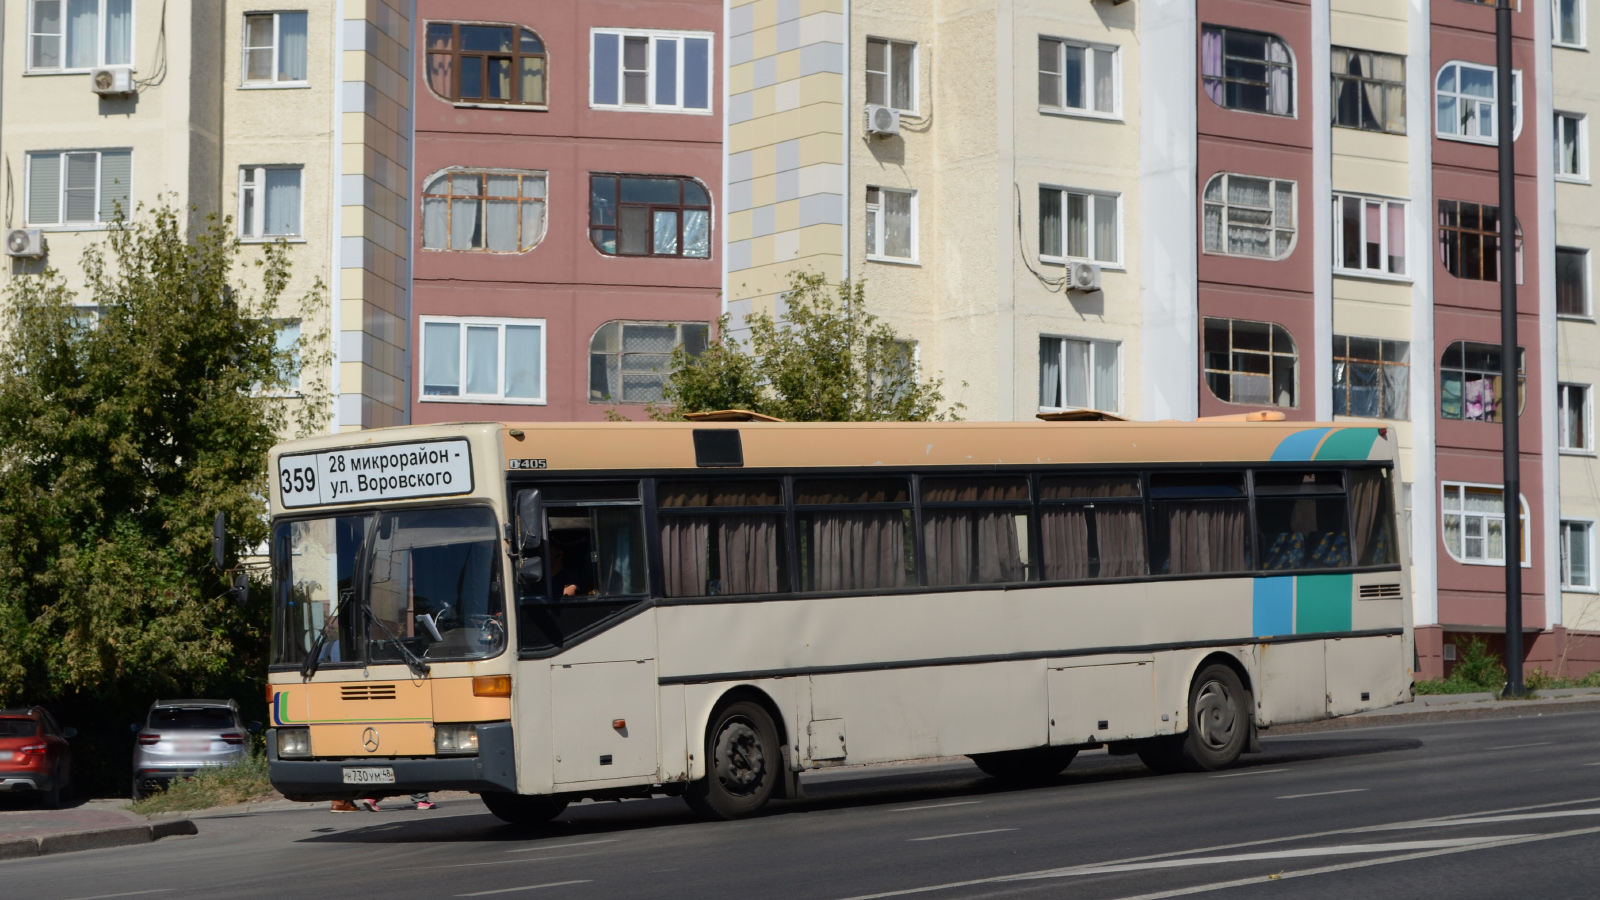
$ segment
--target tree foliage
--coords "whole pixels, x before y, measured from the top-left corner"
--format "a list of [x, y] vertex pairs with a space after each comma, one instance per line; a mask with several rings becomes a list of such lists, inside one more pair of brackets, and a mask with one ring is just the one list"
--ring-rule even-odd
[[[165, 206], [118, 224], [84, 255], [81, 298], [56, 271], [13, 278], [7, 292], [0, 349], [0, 703], [40, 702], [64, 709], [142, 708], [158, 695], [192, 696], [260, 680], [266, 663], [266, 597], [259, 589], [244, 608], [225, 599], [226, 579], [210, 567], [211, 520], [217, 511], [228, 514], [230, 565], [265, 541], [266, 453], [288, 431], [310, 432], [326, 420], [325, 362], [299, 348], [279, 348], [277, 312], [295, 309], [284, 300], [290, 269], [284, 245], [269, 246], [246, 271], [237, 271], [239, 248], [226, 219], [186, 234], [186, 214]], [[292, 400], [288, 381], [297, 367], [306, 369], [305, 385]], [[319, 310], [320, 283], [298, 307]]]
[[911, 343], [867, 310], [864, 281], [829, 283], [822, 275], [794, 272], [784, 298], [786, 310], [780, 319], [764, 312], [752, 314], [746, 320], [750, 330], [748, 345], [728, 336], [726, 315], [719, 321], [718, 334], [707, 349], [692, 358], [680, 347], [673, 353], [672, 370], [664, 390], [664, 406], [651, 409], [652, 418], [680, 418], [683, 413], [727, 409], [743, 409], [792, 421], [917, 421], [957, 419], [963, 404], [944, 407], [943, 379], [920, 379]]

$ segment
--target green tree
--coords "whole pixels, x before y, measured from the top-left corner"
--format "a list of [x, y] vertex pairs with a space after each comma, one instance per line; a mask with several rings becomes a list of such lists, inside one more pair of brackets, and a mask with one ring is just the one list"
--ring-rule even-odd
[[691, 357], [681, 347], [673, 353], [671, 374], [664, 388], [664, 405], [649, 410], [654, 419], [680, 418], [683, 413], [728, 409], [743, 409], [792, 421], [917, 421], [959, 419], [960, 403], [944, 408], [943, 379], [919, 379], [911, 343], [867, 310], [864, 281], [829, 283], [823, 275], [794, 272], [784, 298], [786, 310], [781, 319], [760, 312], [746, 318], [750, 331], [748, 345], [728, 336], [726, 315], [719, 320], [717, 337], [699, 356]]
[[[277, 312], [294, 308], [284, 300], [290, 269], [284, 245], [269, 246], [241, 273], [230, 222], [211, 220], [189, 235], [184, 212], [164, 206], [118, 224], [83, 256], [83, 297], [74, 294], [57, 272], [13, 278], [7, 292], [0, 363], [0, 704], [42, 701], [83, 732], [90, 745], [117, 746], [109, 734], [90, 734], [98, 719], [128, 739], [125, 723], [156, 697], [221, 692], [259, 703], [267, 642], [266, 595], [258, 588], [244, 607], [225, 599], [226, 581], [210, 564], [211, 522], [216, 511], [228, 514], [230, 565], [265, 542], [266, 450], [288, 432], [314, 430], [326, 417], [325, 361], [297, 347], [279, 348]], [[319, 310], [320, 283], [298, 307]], [[308, 375], [298, 392], [288, 390], [297, 366]]]

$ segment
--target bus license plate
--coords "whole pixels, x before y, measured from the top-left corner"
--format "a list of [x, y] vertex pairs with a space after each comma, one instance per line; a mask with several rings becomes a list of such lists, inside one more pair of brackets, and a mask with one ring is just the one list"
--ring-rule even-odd
[[365, 767], [361, 768], [343, 768], [343, 783], [360, 785], [381, 784], [392, 784], [396, 781], [393, 768], [383, 767]]

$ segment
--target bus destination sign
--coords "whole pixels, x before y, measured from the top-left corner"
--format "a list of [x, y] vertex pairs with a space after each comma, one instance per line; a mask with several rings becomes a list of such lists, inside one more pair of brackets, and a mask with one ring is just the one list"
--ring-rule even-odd
[[280, 456], [277, 475], [282, 505], [290, 509], [314, 506], [435, 497], [470, 493], [473, 488], [469, 441], [454, 439], [324, 451]]

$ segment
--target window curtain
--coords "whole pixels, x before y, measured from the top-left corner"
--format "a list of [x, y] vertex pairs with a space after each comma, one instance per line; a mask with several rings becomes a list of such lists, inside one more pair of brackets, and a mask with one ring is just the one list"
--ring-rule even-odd
[[709, 256], [709, 212], [704, 210], [683, 210], [683, 248], [682, 253], [683, 257], [705, 258]]
[[1040, 344], [1040, 407], [1057, 408], [1062, 405], [1060, 387], [1061, 365], [1061, 340], [1053, 338], [1042, 338]]
[[[539, 240], [544, 229], [545, 205], [544, 200], [523, 200], [521, 204], [521, 236], [518, 250], [524, 250], [531, 249]], [[525, 189], [527, 184], [525, 179]]]
[[1382, 369], [1383, 389], [1383, 417], [1398, 420], [1406, 420], [1409, 416], [1409, 365], [1384, 365]]
[[661, 522], [662, 559], [666, 597], [702, 596], [708, 593], [709, 564], [708, 555], [709, 519], [696, 517], [662, 517]]
[[536, 399], [542, 395], [541, 327], [525, 325], [506, 325], [505, 330], [504, 393], [507, 398]]
[[450, 250], [465, 250], [481, 247], [481, 234], [479, 228], [479, 201], [474, 199], [451, 199], [450, 231]]
[[280, 13], [278, 17], [279, 35], [279, 62], [278, 81], [304, 81], [307, 77], [307, 13], [299, 13]]
[[498, 327], [469, 326], [467, 330], [466, 351], [466, 393], [490, 395], [499, 393], [498, 375], [499, 363], [499, 331]]
[[1097, 48], [1093, 51], [1094, 61], [1094, 107], [1096, 111], [1109, 113], [1114, 110], [1114, 84], [1113, 80], [1115, 53], [1110, 50]]
[[1040, 225], [1039, 240], [1039, 254], [1046, 256], [1062, 256], [1062, 222], [1061, 191], [1053, 188], [1041, 188], [1039, 194]]
[[487, 180], [487, 194], [494, 199], [486, 201], [485, 244], [490, 251], [515, 252], [519, 246], [518, 229], [520, 219], [518, 178], [511, 175], [488, 175]]
[[1117, 226], [1117, 210], [1118, 200], [1115, 196], [1095, 195], [1093, 199], [1094, 207], [1095, 229], [1094, 259], [1104, 262], [1116, 262], [1119, 257], [1119, 238]]
[[1089, 510], [1082, 507], [1051, 507], [1042, 511], [1040, 521], [1042, 560], [1042, 578], [1047, 581], [1078, 580], [1090, 578], [1090, 553], [1088, 525]]
[[460, 377], [460, 326], [456, 324], [430, 322], [423, 325], [424, 352], [423, 367], [424, 394], [454, 396], [459, 393]]
[[988, 584], [1021, 581], [1026, 579], [1017, 525], [1018, 510], [1006, 509], [943, 509], [924, 513], [924, 549], [926, 554], [928, 583], [934, 585]]
[[779, 565], [782, 530], [779, 517], [770, 515], [719, 516], [718, 525], [718, 545], [723, 593], [736, 594], [772, 593], [780, 590]]
[[1394, 562], [1398, 556], [1396, 542], [1393, 537], [1391, 524], [1392, 504], [1388, 499], [1387, 482], [1378, 472], [1351, 472], [1351, 502], [1354, 515], [1353, 532], [1359, 565], [1382, 565]]
[[300, 221], [301, 211], [301, 169], [267, 169], [266, 174], [266, 200], [264, 233], [270, 235], [297, 235], [301, 233]]
[[1271, 111], [1278, 115], [1291, 115], [1293, 110], [1293, 73], [1288, 46], [1279, 40], [1268, 40], [1268, 56], [1272, 62], [1282, 64], [1269, 67], [1269, 84]]
[[907, 259], [912, 258], [912, 194], [898, 191], [884, 191], [882, 195], [884, 229], [883, 244], [884, 256]]
[[1224, 83], [1220, 80], [1223, 73], [1222, 54], [1222, 32], [1218, 29], [1207, 27], [1203, 29], [1201, 43], [1201, 58], [1204, 92], [1219, 106], [1224, 104]]
[[1247, 505], [1241, 502], [1178, 501], [1162, 504], [1166, 525], [1167, 558], [1165, 572], [1171, 574], [1238, 572], [1248, 570], [1246, 535]]
[[106, 13], [104, 63], [108, 65], [126, 65], [132, 63], [132, 0], [106, 0]]
[[66, 30], [66, 68], [89, 68], [95, 66], [97, 57], [99, 0], [68, 0]]
[[1089, 405], [1090, 393], [1088, 381], [1090, 376], [1089, 358], [1090, 342], [1074, 340], [1063, 340], [1065, 377], [1063, 402], [1065, 407], [1084, 408]]
[[429, 249], [447, 249], [448, 210], [447, 205], [449, 201], [441, 197], [424, 197], [423, 206], [424, 248]]
[[1094, 509], [1099, 560], [1099, 576], [1103, 578], [1129, 577], [1148, 574], [1143, 507], [1137, 504], [1118, 504], [1114, 505], [1099, 505]]
[[[1041, 513], [1040, 530], [1042, 545], [1043, 576], [1045, 580], [1066, 580], [1139, 576], [1147, 573], [1147, 562], [1143, 510], [1141, 504], [1113, 503], [1082, 507], [1048, 507]], [[1099, 563], [1097, 568], [1091, 564], [1096, 557]]]
[[807, 588], [820, 591], [853, 590], [903, 587], [906, 583], [905, 514], [900, 510], [877, 512], [816, 513], [810, 524], [812, 579]]

